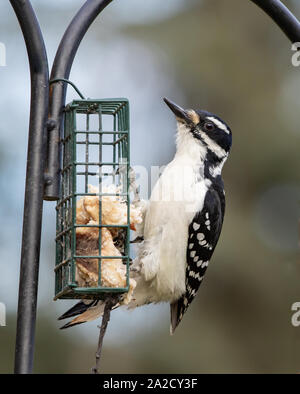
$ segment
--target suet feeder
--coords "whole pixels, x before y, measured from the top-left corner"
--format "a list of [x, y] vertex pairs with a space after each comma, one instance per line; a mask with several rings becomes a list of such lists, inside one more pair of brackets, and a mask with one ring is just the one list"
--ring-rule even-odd
[[[129, 169], [129, 104], [127, 99], [111, 99], [89, 100], [76, 100], [65, 107], [64, 126], [62, 141], [62, 161], [60, 198], [57, 203], [56, 264], [55, 271], [55, 299], [96, 298], [104, 298], [110, 293], [123, 293], [129, 291], [129, 238], [130, 224], [129, 181], [128, 177]], [[103, 261], [112, 260], [120, 259], [126, 267], [126, 285], [122, 287], [108, 287], [103, 285], [101, 274]], [[106, 197], [117, 199], [126, 205], [125, 223], [120, 224], [111, 222], [103, 221], [103, 202]], [[121, 235], [122, 245], [119, 256], [103, 254], [103, 236], [105, 229], [109, 230], [111, 234]], [[83, 286], [78, 277], [79, 263], [83, 270], [92, 262], [94, 266], [94, 272], [98, 277], [93, 281], [93, 285]], [[91, 200], [95, 202], [92, 221], [79, 220], [78, 212], [80, 204]], [[89, 232], [96, 235], [96, 245], [92, 250], [81, 248], [79, 253], [79, 236]]]

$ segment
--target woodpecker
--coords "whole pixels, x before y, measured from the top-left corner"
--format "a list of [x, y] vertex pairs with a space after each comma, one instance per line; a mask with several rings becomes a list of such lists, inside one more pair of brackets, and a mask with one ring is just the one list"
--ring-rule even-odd
[[[221, 171], [230, 151], [232, 140], [231, 129], [221, 118], [209, 112], [202, 110], [184, 109], [165, 97], [165, 102], [174, 114], [177, 122], [176, 151], [174, 158], [165, 168], [153, 189], [149, 201], [139, 201], [143, 207], [144, 222], [142, 228], [143, 234], [139, 234], [143, 239], [138, 251], [137, 256], [132, 265], [131, 275], [137, 282], [132, 299], [128, 306], [129, 309], [151, 303], [170, 302], [171, 321], [169, 333], [173, 334], [197, 292], [202, 281], [220, 236], [225, 212], [225, 194]], [[61, 319], [77, 315], [80, 315], [62, 328], [98, 318], [104, 311], [103, 301], [91, 301], [80, 302], [60, 317]]]

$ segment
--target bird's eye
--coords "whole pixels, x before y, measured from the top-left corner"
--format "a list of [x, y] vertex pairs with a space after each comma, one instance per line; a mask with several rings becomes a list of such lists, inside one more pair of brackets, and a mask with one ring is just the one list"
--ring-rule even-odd
[[215, 129], [215, 125], [211, 122], [206, 122], [205, 121], [204, 126], [205, 131], [211, 132], [212, 131]]

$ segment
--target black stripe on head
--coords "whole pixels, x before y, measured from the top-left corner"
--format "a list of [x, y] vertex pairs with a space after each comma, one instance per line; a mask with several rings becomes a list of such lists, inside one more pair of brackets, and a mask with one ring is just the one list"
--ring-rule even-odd
[[[192, 131], [195, 137], [201, 140], [211, 151], [216, 153], [220, 157], [220, 156], [216, 151], [218, 150], [214, 147], [214, 143], [227, 153], [229, 152], [232, 144], [232, 135], [230, 127], [219, 117], [207, 111], [198, 110], [200, 111], [196, 111], [199, 116], [200, 120], [198, 124], [194, 127]], [[213, 125], [212, 129], [206, 126]], [[203, 132], [205, 136], [200, 137]], [[210, 145], [210, 139], [213, 142]]]

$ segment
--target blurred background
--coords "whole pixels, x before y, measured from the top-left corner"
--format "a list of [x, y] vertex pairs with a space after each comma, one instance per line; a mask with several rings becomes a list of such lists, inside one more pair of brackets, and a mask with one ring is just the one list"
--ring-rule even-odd
[[[128, 97], [131, 105], [131, 156], [133, 165], [160, 166], [169, 162], [174, 153], [175, 119], [161, 99], [166, 96], [185, 108], [202, 108], [218, 114], [231, 126], [233, 133], [233, 149], [223, 172], [226, 189], [227, 207], [222, 235], [199, 293], [173, 337], [169, 335], [169, 305], [148, 306], [131, 312], [118, 310], [113, 313], [104, 344], [102, 372], [111, 373], [274, 373], [300, 372], [300, 329], [291, 325], [292, 304], [300, 300], [298, 234], [300, 186], [299, 159], [300, 133], [299, 129], [300, 87], [299, 69], [291, 65], [291, 44], [274, 23], [256, 6], [248, 0], [154, 0], [143, 2], [136, 0], [114, 0], [94, 23], [80, 46], [70, 78], [88, 98]], [[0, 3], [0, 41], [6, 45], [6, 67], [0, 67], [0, 190], [1, 194], [0, 215], [0, 300], [7, 306], [7, 326], [0, 328], [0, 373], [11, 373], [13, 369], [18, 284], [30, 92], [29, 69], [24, 41], [9, 1]], [[57, 317], [72, 305], [72, 301], [54, 301], [55, 225], [55, 203], [45, 202], [44, 209], [36, 340], [35, 373], [89, 373], [93, 365], [99, 331], [95, 322], [61, 331]], [[65, 28], [83, 2], [78, 0], [32, 0], [45, 38], [50, 66]], [[300, 1], [285, 0], [285, 4], [300, 18]], [[69, 86], [67, 102], [77, 97]]]

